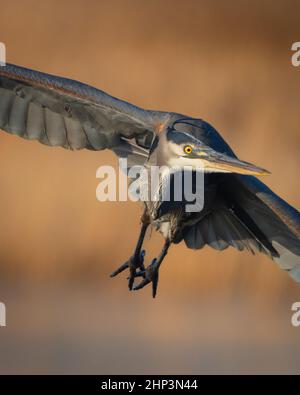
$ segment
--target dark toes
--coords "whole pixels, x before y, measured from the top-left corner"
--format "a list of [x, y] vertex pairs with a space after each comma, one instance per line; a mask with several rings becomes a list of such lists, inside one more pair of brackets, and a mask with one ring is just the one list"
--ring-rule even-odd
[[131, 292], [132, 289], [134, 284], [136, 269], [131, 267], [130, 268], [130, 275], [128, 279], [128, 287]]
[[128, 268], [129, 268], [129, 264], [128, 261], [126, 262], [113, 272], [110, 275], [110, 277], [114, 277], [116, 276]]
[[154, 299], [155, 297], [157, 292], [158, 280], [158, 271], [157, 271], [152, 281], [152, 295]]
[[152, 281], [151, 280], [147, 278], [143, 279], [145, 280], [142, 280], [140, 284], [136, 285], [133, 289], [134, 291], [139, 290], [143, 288], [148, 284]]

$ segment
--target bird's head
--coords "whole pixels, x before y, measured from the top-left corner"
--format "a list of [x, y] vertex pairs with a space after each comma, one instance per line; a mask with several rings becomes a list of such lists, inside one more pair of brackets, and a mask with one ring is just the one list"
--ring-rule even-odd
[[204, 121], [191, 118], [182, 118], [173, 123], [171, 127], [168, 127], [160, 138], [158, 153], [160, 158], [159, 162], [172, 167], [180, 167], [189, 166], [193, 168], [200, 168], [207, 172], [235, 173], [239, 174], [260, 176], [270, 174], [267, 170], [237, 159], [230, 148], [213, 127]]

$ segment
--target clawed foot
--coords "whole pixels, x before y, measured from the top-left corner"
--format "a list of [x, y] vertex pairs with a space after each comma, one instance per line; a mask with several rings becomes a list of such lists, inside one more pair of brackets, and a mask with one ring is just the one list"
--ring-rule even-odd
[[147, 285], [152, 282], [152, 295], [154, 299], [155, 297], [157, 292], [157, 288], [159, 276], [159, 268], [157, 264], [157, 259], [155, 258], [149, 266], [143, 271], [136, 273], [135, 277], [143, 277], [143, 280], [137, 285], [132, 289], [135, 290], [139, 290], [143, 288]]
[[[140, 255], [136, 256], [135, 255], [129, 258], [129, 260], [122, 265], [117, 269], [109, 276], [114, 277], [116, 276], [122, 272], [127, 269], [129, 269], [130, 276], [128, 278], [128, 286], [130, 290], [132, 290], [134, 282], [135, 277], [140, 276], [140, 273], [144, 272], [145, 270], [144, 264], [145, 250], [141, 251]], [[139, 273], [136, 269], [140, 269]]]
[[[128, 285], [130, 290], [139, 290], [143, 288], [148, 284], [152, 283], [152, 295], [154, 299], [157, 292], [157, 288], [159, 276], [159, 269], [161, 264], [167, 253], [171, 243], [169, 239], [167, 239], [162, 249], [160, 254], [157, 258], [153, 259], [150, 265], [145, 268], [144, 263], [145, 251], [143, 251], [139, 254], [137, 253], [110, 275], [113, 277], [122, 272], [126, 269], [129, 269], [130, 274], [128, 278]], [[142, 277], [141, 282], [134, 287], [134, 282], [136, 277]]]
[[[159, 274], [157, 263], [157, 258], [153, 259], [152, 263], [145, 269], [144, 264], [145, 251], [143, 250], [140, 255], [139, 259], [132, 257], [126, 262], [113, 272], [110, 276], [113, 277], [117, 276], [120, 273], [127, 269], [129, 269], [128, 286], [130, 290], [139, 290], [143, 288], [147, 285], [152, 282], [152, 294], [153, 298], [155, 297], [157, 292], [158, 278], [158, 272]], [[138, 285], [134, 286], [135, 278], [139, 278], [137, 277], [142, 277], [143, 279]]]

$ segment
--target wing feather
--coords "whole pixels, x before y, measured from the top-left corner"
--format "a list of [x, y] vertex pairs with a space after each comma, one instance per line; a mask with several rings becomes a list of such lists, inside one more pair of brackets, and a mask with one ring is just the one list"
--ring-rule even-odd
[[264, 184], [254, 177], [235, 175], [224, 176], [223, 182], [220, 186], [219, 195], [223, 200], [223, 207], [215, 207], [204, 217], [200, 217], [198, 222], [187, 228], [184, 233], [185, 242], [189, 248], [201, 248], [206, 244], [218, 250], [231, 246], [241, 251], [246, 248], [253, 253], [257, 251], [265, 254], [278, 263], [281, 268], [287, 271], [296, 282], [300, 282], [300, 213], [273, 192]]
[[[100, 90], [76, 81], [39, 72], [13, 65], [0, 66], [0, 128], [9, 133], [31, 140], [37, 140], [44, 144], [72, 149], [79, 149], [102, 150], [108, 148], [118, 152], [134, 153], [134, 144], [149, 150], [154, 136], [156, 125], [168, 117], [169, 113], [158, 112], [145, 110], [126, 102], [113, 97]], [[137, 162], [141, 162], [140, 151], [137, 151], [132, 161], [136, 158]], [[129, 140], [124, 143], [122, 136]]]

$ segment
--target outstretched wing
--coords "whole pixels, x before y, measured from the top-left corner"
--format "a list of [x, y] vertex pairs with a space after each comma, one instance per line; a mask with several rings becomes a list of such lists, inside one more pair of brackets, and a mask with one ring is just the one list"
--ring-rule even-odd
[[253, 222], [257, 224], [262, 233], [273, 246], [278, 253], [274, 258], [281, 268], [288, 271], [290, 275], [295, 281], [300, 282], [300, 215], [299, 211], [291, 206], [272, 191], [264, 184], [259, 180], [254, 177], [235, 176], [236, 181], [231, 185], [234, 189], [235, 199], [247, 214], [252, 218]]
[[145, 110], [113, 97], [100, 90], [79, 82], [8, 64], [0, 69], [0, 128], [9, 133], [31, 140], [37, 140], [42, 143], [51, 146], [59, 146], [75, 150], [79, 149], [102, 150], [106, 148], [112, 149], [117, 155], [125, 157], [132, 156], [144, 160], [148, 153], [154, 134], [156, 125], [165, 117], [166, 113]]
[[300, 284], [300, 213], [279, 197], [260, 181], [254, 177], [235, 175], [224, 176], [224, 181], [219, 187], [219, 194], [222, 200], [221, 204], [198, 221], [185, 230], [184, 237], [187, 247], [195, 249], [202, 248], [206, 244], [220, 251], [231, 245], [239, 250], [247, 249], [253, 252], [258, 251], [267, 255], [276, 261], [282, 269], [287, 270], [292, 278]]

